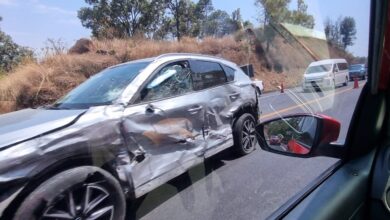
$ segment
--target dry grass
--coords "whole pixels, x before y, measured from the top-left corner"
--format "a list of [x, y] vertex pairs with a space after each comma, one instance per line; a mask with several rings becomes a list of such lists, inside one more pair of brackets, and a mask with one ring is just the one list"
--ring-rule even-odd
[[240, 65], [252, 63], [255, 69], [256, 78], [263, 80], [267, 91], [274, 90], [282, 81], [286, 87], [296, 85], [301, 81], [302, 71], [311, 60], [301, 51], [297, 56], [298, 47], [285, 42], [281, 39], [276, 39], [270, 50], [268, 59], [282, 67], [282, 74], [267, 69], [261, 65], [263, 58], [255, 55], [255, 45], [249, 45], [246, 40], [236, 41], [232, 36], [219, 39], [207, 38], [202, 41], [184, 37], [181, 42], [156, 41], [141, 39], [118, 40], [120, 39], [99, 41], [93, 40], [88, 53], [78, 54], [62, 54], [44, 58], [40, 63], [30, 62], [19, 67], [4, 77], [0, 78], [0, 114], [24, 108], [37, 106], [51, 103], [85, 80], [92, 75], [109, 66], [124, 62], [158, 55], [171, 52], [189, 52], [213, 55], [223, 57]]

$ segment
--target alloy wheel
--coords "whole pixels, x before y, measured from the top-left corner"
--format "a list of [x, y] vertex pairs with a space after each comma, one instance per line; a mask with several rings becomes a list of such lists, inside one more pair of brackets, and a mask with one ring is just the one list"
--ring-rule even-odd
[[243, 149], [247, 152], [253, 150], [256, 144], [256, 137], [255, 130], [255, 126], [253, 121], [248, 119], [249, 120], [245, 120], [243, 124], [242, 135], [242, 143]]
[[93, 183], [91, 184], [85, 184], [66, 191], [65, 193], [58, 195], [56, 199], [54, 199], [52, 203], [47, 205], [45, 209], [41, 218], [43, 220], [63, 219], [82, 220], [113, 220], [114, 212], [114, 205], [110, 194], [103, 186]]

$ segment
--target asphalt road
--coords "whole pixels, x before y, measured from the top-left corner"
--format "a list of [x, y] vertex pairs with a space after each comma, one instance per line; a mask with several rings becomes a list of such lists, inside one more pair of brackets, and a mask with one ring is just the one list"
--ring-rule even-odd
[[[236, 157], [227, 150], [209, 159], [203, 164], [192, 169], [187, 173], [167, 183], [128, 206], [128, 219], [141, 219], [145, 220], [164, 219], [248, 219], [265, 219], [288, 200], [316, 178], [338, 160], [322, 157], [306, 159], [294, 158], [272, 154], [258, 149], [246, 157]], [[276, 92], [265, 94], [260, 98], [262, 110], [261, 121], [288, 114], [302, 112], [323, 113], [338, 119], [341, 123], [341, 133], [338, 141], [343, 143], [347, 132], [352, 115], [364, 82], [360, 81], [360, 89], [352, 89], [353, 83], [349, 83], [348, 87], [340, 87], [335, 90], [320, 92], [303, 93], [300, 88], [288, 89], [283, 94]]]

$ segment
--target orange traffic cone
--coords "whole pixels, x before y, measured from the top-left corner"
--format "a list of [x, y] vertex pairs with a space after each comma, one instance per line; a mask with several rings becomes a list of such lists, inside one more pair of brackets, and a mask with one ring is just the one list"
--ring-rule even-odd
[[352, 88], [356, 89], [359, 88], [358, 78], [356, 76], [354, 79], [354, 87]]
[[281, 93], [284, 93], [284, 86], [282, 81], [281, 85], [280, 89], [281, 87]]

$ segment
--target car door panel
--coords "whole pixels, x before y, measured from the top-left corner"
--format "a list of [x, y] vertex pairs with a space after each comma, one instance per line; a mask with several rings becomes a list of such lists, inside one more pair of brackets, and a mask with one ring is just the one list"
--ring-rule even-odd
[[[130, 138], [145, 155], [145, 159], [135, 164], [132, 171], [134, 187], [137, 187], [170, 171], [179, 167], [184, 171], [193, 165], [190, 161], [194, 161], [195, 164], [201, 162], [206, 143], [203, 134], [203, 123], [205, 114], [203, 100], [196, 94], [192, 94], [155, 102], [152, 104], [155, 112], [147, 112], [148, 104], [144, 104], [127, 108], [124, 113], [124, 129], [126, 132], [126, 136]], [[197, 105], [199, 110], [195, 111], [193, 110]]]
[[[130, 148], [132, 153], [137, 157], [134, 161], [131, 168], [131, 175], [134, 188], [138, 188], [151, 181], [160, 178], [168, 179], [164, 176], [178, 175], [184, 172], [190, 167], [202, 161], [206, 145], [204, 134], [204, 125], [206, 108], [205, 103], [208, 100], [198, 92], [194, 92], [192, 87], [191, 72], [186, 61], [173, 61], [172, 63], [164, 64], [153, 76], [150, 80], [139, 92], [139, 96], [134, 105], [126, 108], [124, 112], [123, 128], [125, 137]], [[153, 185], [158, 186], [162, 181], [156, 181]]]
[[297, 205], [292, 207], [292, 210], [284, 216], [270, 216], [270, 219], [298, 219], [302, 220], [309, 219], [314, 219], [318, 220], [325, 219], [367, 219], [367, 197], [370, 181], [370, 174], [375, 155], [375, 150], [366, 155], [351, 161], [345, 164], [321, 184], [313, 192], [305, 192], [310, 194]]
[[233, 145], [232, 127], [231, 126], [232, 115], [229, 114], [229, 111], [234, 103], [239, 102], [240, 98], [240, 94], [229, 83], [224, 85], [220, 86], [207, 90], [207, 97], [209, 97], [209, 101], [207, 103], [207, 109], [205, 121], [205, 127], [208, 131], [205, 136], [207, 143], [207, 151], [205, 157], [211, 156]]
[[191, 68], [193, 76], [194, 88], [201, 90], [205, 97], [207, 97], [207, 107], [205, 119], [205, 137], [207, 145], [205, 157], [211, 156], [220, 151], [233, 145], [232, 129], [231, 124], [231, 115], [228, 114], [230, 106], [239, 99], [240, 95], [239, 90], [234, 88], [227, 82], [227, 78], [223, 69], [219, 63], [202, 60], [190, 60]]
[[384, 145], [378, 153], [374, 168], [370, 200], [370, 219], [390, 219], [390, 149], [388, 145]]

